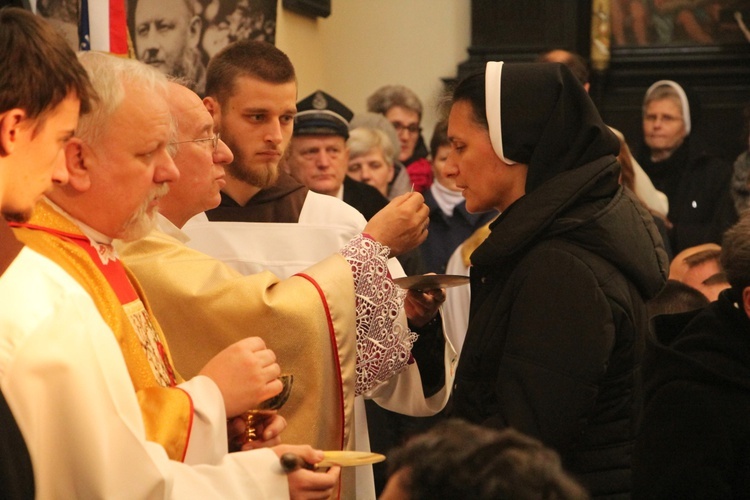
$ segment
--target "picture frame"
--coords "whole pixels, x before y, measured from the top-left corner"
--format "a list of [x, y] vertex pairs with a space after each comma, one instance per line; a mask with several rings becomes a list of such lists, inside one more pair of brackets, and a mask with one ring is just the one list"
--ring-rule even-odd
[[320, 17], [327, 18], [331, 13], [331, 0], [283, 0], [282, 5], [284, 8], [296, 13], [309, 17], [315, 18]]
[[664, 0], [658, 1], [610, 0], [611, 56], [613, 61], [650, 62], [658, 63], [684, 61], [713, 61], [716, 57], [734, 59], [750, 52], [750, 0]]

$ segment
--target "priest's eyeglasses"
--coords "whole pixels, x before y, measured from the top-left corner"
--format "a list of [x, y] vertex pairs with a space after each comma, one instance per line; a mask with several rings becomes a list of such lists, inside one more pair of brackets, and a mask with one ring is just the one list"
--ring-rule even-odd
[[211, 141], [212, 146], [212, 150], [214, 153], [217, 151], [220, 138], [220, 133], [217, 133], [213, 136], [208, 138], [194, 139], [195, 140], [177, 141], [168, 143], [169, 146], [175, 146], [181, 144], [193, 142], [202, 142]]

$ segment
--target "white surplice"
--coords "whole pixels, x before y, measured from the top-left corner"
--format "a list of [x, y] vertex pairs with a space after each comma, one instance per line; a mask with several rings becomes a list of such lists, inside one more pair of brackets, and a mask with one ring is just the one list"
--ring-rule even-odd
[[[276, 455], [270, 450], [227, 454], [215, 465], [192, 465], [170, 460], [160, 445], [146, 441], [140, 408], [119, 346], [88, 295], [58, 264], [24, 247], [0, 278], [0, 385], [28, 446], [34, 470], [37, 498], [177, 499], [204, 498], [286, 498], [288, 494], [287, 478], [281, 471]], [[198, 382], [208, 388], [214, 384], [206, 379]]]

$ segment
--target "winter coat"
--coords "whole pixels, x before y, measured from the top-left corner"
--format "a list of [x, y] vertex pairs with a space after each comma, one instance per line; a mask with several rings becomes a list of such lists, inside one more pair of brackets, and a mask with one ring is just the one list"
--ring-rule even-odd
[[470, 323], [459, 363], [454, 390], [455, 415], [496, 428], [511, 427], [538, 438], [560, 453], [564, 466], [596, 497], [606, 495], [628, 497], [631, 486], [631, 453], [641, 406], [639, 369], [648, 322], [644, 301], [654, 296], [666, 282], [668, 262], [652, 218], [642, 205], [618, 184], [619, 167], [613, 156], [607, 156], [561, 173], [516, 201], [491, 225], [492, 233], [472, 255]]
[[730, 164], [716, 157], [710, 156], [697, 140], [688, 136], [683, 143], [668, 159], [658, 162], [653, 162], [648, 154], [642, 155], [638, 160], [656, 188], [664, 192], [669, 200], [669, 218], [674, 226], [669, 234], [674, 255], [687, 248], [708, 242], [721, 243], [722, 232], [737, 221], [730, 195], [732, 169]]
[[649, 336], [643, 370], [646, 387], [642, 430], [637, 440], [634, 455], [634, 482], [633, 499], [656, 499], [669, 498], [692, 499], [735, 499], [750, 498], [750, 322], [733, 290], [729, 289], [705, 309], [682, 314], [657, 317], [654, 321], [654, 335]]

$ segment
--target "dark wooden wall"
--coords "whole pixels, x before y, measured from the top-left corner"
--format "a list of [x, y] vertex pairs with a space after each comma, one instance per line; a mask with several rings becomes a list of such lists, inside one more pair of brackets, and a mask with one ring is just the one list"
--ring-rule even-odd
[[[702, 109], [701, 123], [714, 151], [730, 161], [747, 147], [747, 136], [742, 134], [743, 122], [742, 108], [750, 103], [750, 43], [744, 44], [705, 46], [662, 46], [613, 48], [609, 67], [604, 73], [592, 73], [592, 97], [597, 104], [605, 121], [621, 130], [632, 145], [640, 135], [642, 98], [649, 85], [660, 79], [672, 79], [684, 85], [700, 102]], [[591, 0], [472, 0], [472, 34], [468, 60], [458, 66], [458, 79], [483, 68], [487, 60], [532, 61], [540, 53], [553, 48], [563, 48], [588, 57], [590, 52]]]

